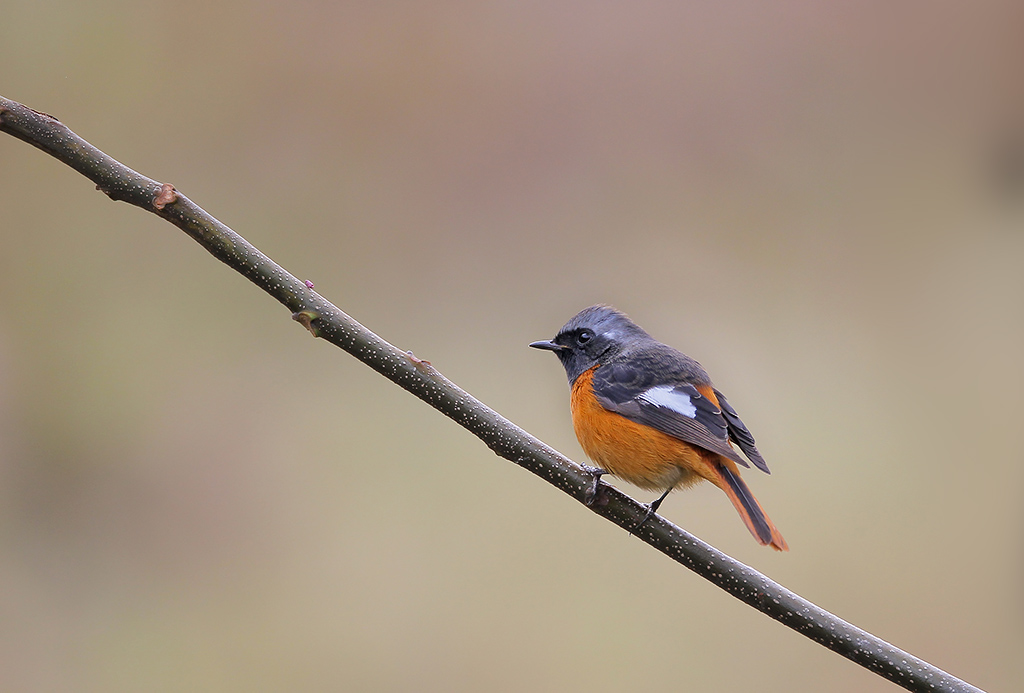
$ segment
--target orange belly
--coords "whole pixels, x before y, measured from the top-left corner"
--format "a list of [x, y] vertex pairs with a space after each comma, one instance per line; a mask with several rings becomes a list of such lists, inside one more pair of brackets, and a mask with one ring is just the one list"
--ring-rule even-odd
[[715, 462], [732, 463], [718, 455], [697, 447], [650, 427], [637, 423], [604, 409], [593, 394], [592, 386], [593, 368], [578, 377], [572, 388], [571, 409], [576, 435], [585, 453], [603, 469], [645, 490], [659, 491], [693, 484], [705, 478], [720, 486], [719, 476], [714, 470]]

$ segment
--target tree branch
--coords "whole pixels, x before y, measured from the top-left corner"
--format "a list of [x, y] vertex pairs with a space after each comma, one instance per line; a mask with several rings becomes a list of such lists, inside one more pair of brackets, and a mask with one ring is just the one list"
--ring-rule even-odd
[[[630, 531], [646, 515], [647, 508], [614, 488], [599, 482], [587, 467], [581, 467], [483, 404], [439, 373], [429, 363], [399, 349], [368, 330], [267, 257], [248, 242], [168, 184], [162, 184], [133, 171], [86, 142], [54, 118], [0, 96], [0, 129], [50, 154], [96, 183], [97, 188], [113, 199], [128, 202], [160, 216], [180, 228], [220, 260], [237, 271], [283, 304], [313, 335], [333, 343], [469, 430], [499, 455], [536, 474], [582, 503], [592, 498], [589, 509]], [[655, 514], [636, 534], [640, 539], [761, 612], [847, 658], [911, 691], [980, 691], [974, 687], [827, 612]]]

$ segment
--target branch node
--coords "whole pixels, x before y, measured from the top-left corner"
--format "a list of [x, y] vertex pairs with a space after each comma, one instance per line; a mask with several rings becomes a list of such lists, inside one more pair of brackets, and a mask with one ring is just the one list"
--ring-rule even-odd
[[314, 289], [315, 287], [314, 283], [312, 281], [308, 280], [304, 280], [304, 282], [305, 286], [309, 289]]
[[412, 351], [405, 351], [406, 355], [412, 363], [418, 367], [423, 369], [427, 368], [431, 366], [431, 362], [427, 360], [421, 359], [415, 356]]
[[164, 183], [157, 194], [153, 201], [153, 207], [157, 210], [162, 210], [168, 205], [172, 204], [178, 200], [178, 195], [172, 184]]
[[313, 324], [314, 321], [320, 318], [320, 315], [314, 311], [304, 310], [292, 314], [292, 319], [300, 323], [315, 337], [319, 337], [321, 336], [318, 329]]

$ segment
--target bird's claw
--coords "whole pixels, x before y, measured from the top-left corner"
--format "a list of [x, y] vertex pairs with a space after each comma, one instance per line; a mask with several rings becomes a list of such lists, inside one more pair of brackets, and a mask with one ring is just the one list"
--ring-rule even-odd
[[646, 504], [647, 511], [643, 518], [639, 522], [637, 525], [632, 528], [629, 532], [630, 536], [636, 534], [649, 519], [656, 514], [657, 507], [655, 503]]
[[591, 507], [597, 498], [601, 481], [601, 477], [609, 472], [604, 469], [596, 467], [583, 466], [584, 470], [592, 475], [591, 483], [585, 492], [584, 499], [585, 506]]

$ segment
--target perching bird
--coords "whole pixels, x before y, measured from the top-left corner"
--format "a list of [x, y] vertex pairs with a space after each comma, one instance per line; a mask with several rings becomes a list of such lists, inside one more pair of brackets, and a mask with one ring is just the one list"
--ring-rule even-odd
[[[530, 347], [553, 351], [564, 365], [571, 387], [571, 412], [576, 435], [585, 453], [605, 471], [647, 490], [664, 491], [649, 507], [653, 514], [670, 492], [707, 479], [726, 493], [757, 542], [785, 552], [789, 547], [740, 476], [737, 465], [749, 467], [747, 459], [764, 472], [770, 472], [750, 433], [698, 362], [653, 338], [621, 312], [609, 306], [599, 305], [584, 309], [565, 324], [553, 340], [533, 342]], [[746, 459], [734, 449], [733, 443], [746, 455]]]

